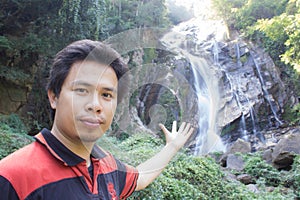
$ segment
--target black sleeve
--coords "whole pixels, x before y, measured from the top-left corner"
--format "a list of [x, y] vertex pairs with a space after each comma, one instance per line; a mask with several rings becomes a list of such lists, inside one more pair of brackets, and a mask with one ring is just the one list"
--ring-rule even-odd
[[5, 178], [1, 176], [0, 177], [0, 199], [3, 200], [19, 200], [19, 198], [15, 190], [9, 181]]

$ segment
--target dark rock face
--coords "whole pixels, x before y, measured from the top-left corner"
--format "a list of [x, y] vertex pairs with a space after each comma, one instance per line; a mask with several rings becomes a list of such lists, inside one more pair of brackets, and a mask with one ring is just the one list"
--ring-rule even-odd
[[29, 94], [29, 89], [28, 87], [15, 84], [9, 81], [4, 80], [0, 79], [0, 91], [1, 95], [0, 102], [0, 113], [4, 114], [8, 114], [16, 112], [18, 112], [21, 107], [27, 102], [28, 92]]
[[[211, 100], [210, 108], [214, 107], [213, 111], [209, 110], [208, 114], [215, 115], [215, 119], [209, 121], [207, 132], [217, 132], [222, 129], [222, 137], [226, 142], [231, 143], [240, 138], [252, 142], [256, 140], [264, 141], [265, 139], [261, 131], [268, 128], [282, 125], [280, 118], [284, 106], [290, 97], [286, 93], [284, 85], [281, 80], [279, 71], [267, 53], [260, 49], [239, 39], [233, 38], [225, 40], [216, 40], [213, 33], [208, 37], [202, 39], [197, 38], [197, 27], [185, 25], [183, 34], [172, 32], [166, 34], [161, 40], [160, 50], [157, 51], [159, 56], [151, 65], [152, 71], [143, 71], [144, 66], [140, 58], [140, 54], [134, 54], [130, 60], [135, 62], [141, 76], [135, 76], [135, 81], [141, 81], [136, 84], [141, 86], [136, 101], [136, 108], [138, 116], [145, 126], [152, 123], [149, 113], [155, 104], [160, 104], [166, 111], [167, 116], [171, 115], [172, 119], [176, 120], [180, 117], [187, 118], [197, 125], [203, 114], [203, 107], [199, 106], [199, 102], [195, 102], [196, 98], [195, 85], [196, 79], [201, 80], [208, 89], [209, 100]], [[164, 95], [164, 89], [170, 90], [178, 103], [173, 104], [167, 101], [162, 105], [160, 99], [167, 99]], [[192, 71], [196, 66], [200, 76], [196, 78]], [[189, 89], [185, 90], [182, 89], [185, 84], [189, 84]], [[194, 147], [195, 143], [191, 141], [190, 146]], [[146, 81], [150, 77], [154, 77], [153, 80]]]

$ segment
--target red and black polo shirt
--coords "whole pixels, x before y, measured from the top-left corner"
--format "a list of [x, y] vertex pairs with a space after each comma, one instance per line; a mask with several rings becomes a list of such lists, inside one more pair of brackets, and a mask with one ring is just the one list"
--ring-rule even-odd
[[0, 161], [0, 200], [13, 200], [18, 199], [35, 200], [39, 199], [46, 200], [69, 200], [108, 199], [124, 199], [131, 195], [136, 188], [138, 173], [136, 169], [117, 160], [110, 154], [104, 152], [97, 146], [94, 147], [91, 157], [93, 168], [93, 176], [90, 176], [85, 160], [78, 156], [68, 149], [58, 140], [52, 134], [49, 130], [43, 129], [39, 134], [35, 136], [36, 141], [26, 146], [5, 158]]

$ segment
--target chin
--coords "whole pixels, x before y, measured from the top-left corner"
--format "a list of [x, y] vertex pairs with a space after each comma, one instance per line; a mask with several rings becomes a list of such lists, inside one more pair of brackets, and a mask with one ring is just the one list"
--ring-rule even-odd
[[80, 140], [84, 143], [93, 143], [97, 142], [98, 139], [101, 138], [104, 133], [99, 134], [99, 132], [97, 135], [95, 134], [84, 135], [80, 136]]

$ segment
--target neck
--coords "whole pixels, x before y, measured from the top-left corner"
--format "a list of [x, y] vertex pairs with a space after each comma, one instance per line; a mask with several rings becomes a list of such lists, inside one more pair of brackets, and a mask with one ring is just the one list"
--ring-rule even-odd
[[91, 162], [90, 156], [94, 145], [95, 144], [94, 142], [86, 143], [83, 142], [79, 139], [75, 139], [69, 138], [67, 137], [55, 130], [53, 127], [51, 131], [54, 136], [62, 143], [71, 151], [82, 158], [86, 160], [87, 164], [87, 166], [90, 166]]

